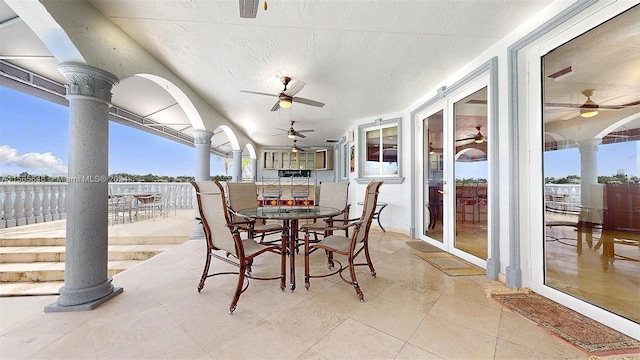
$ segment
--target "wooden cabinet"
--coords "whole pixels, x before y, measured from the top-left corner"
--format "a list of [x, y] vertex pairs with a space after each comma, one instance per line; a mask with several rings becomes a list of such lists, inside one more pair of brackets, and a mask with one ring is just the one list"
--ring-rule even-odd
[[316, 151], [293, 152], [286, 150], [266, 150], [263, 154], [262, 165], [263, 169], [278, 170], [314, 170], [316, 162]]
[[315, 156], [315, 165], [317, 170], [333, 170], [333, 149], [322, 149], [316, 151]]

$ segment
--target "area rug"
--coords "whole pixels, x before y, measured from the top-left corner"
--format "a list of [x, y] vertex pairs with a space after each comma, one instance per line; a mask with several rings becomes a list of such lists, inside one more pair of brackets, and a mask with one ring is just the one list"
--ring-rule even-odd
[[602, 356], [623, 354], [640, 353], [640, 342], [564, 306], [533, 292], [525, 293], [498, 293], [490, 294], [496, 301], [548, 331], [552, 334], [566, 341], [590, 355], [595, 356]]
[[409, 241], [405, 243], [415, 250], [419, 251], [423, 253], [436, 252], [440, 252], [444, 251], [440, 249], [423, 241]]
[[417, 255], [444, 273], [450, 276], [482, 275], [487, 274], [485, 270], [455, 256], [445, 252], [432, 252], [428, 253], [418, 253]]

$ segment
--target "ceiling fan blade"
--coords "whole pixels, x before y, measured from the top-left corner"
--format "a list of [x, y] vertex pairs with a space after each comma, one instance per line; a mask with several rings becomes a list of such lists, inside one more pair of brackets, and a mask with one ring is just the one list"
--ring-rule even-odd
[[299, 132], [295, 131], [294, 133], [297, 137], [301, 138], [305, 138], [307, 137]]
[[241, 90], [240, 92], [253, 94], [269, 96], [274, 97], [278, 97], [278, 95], [276, 94], [272, 94], [260, 92], [250, 91], [245, 90]]
[[304, 133], [305, 132], [313, 132], [316, 130], [312, 129], [307, 129], [303, 130], [297, 130], [296, 132]]
[[293, 97], [292, 100], [294, 102], [308, 105], [313, 106], [319, 107], [323, 107], [325, 104], [320, 102], [304, 98], [297, 97]]
[[[546, 108], [547, 107], [566, 108], [574, 108], [578, 109], [582, 108], [584, 104], [579, 104], [557, 103], [545, 103]], [[595, 108], [599, 109], [608, 110], [617, 110], [622, 109], [626, 107], [629, 107], [629, 104], [621, 105], [608, 105], [600, 104]]]
[[277, 101], [271, 109], [271, 111], [276, 111], [280, 109], [279, 101]]
[[288, 132], [289, 130], [288, 129], [276, 128], [278, 130], [285, 131], [283, 132]]
[[290, 82], [290, 85], [284, 93], [289, 96], [293, 96], [303, 89], [306, 84], [305, 82], [299, 80], [295, 80], [295, 81], [292, 85]]
[[240, 17], [243, 18], [256, 18], [259, 2], [259, 0], [239, 0]]
[[456, 142], [461, 141], [475, 140], [475, 137], [467, 137], [469, 138], [457, 139], [455, 140]]

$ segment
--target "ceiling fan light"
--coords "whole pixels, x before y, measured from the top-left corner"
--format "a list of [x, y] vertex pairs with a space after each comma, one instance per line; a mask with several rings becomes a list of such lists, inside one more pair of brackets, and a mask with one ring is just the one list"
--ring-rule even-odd
[[298, 151], [296, 147], [293, 147], [292, 150], [292, 152], [297, 152]]
[[595, 116], [598, 115], [599, 112], [597, 110], [593, 109], [581, 109], [580, 112], [580, 116], [584, 118], [590, 118]]
[[481, 144], [485, 141], [484, 140], [480, 138], [481, 139], [476, 139], [474, 140], [476, 144]]
[[292, 133], [288, 133], [288, 138], [293, 139], [297, 138], [296, 137], [296, 135]]
[[280, 107], [285, 108], [290, 108], [292, 105], [291, 100], [287, 98], [281, 98], [279, 102]]

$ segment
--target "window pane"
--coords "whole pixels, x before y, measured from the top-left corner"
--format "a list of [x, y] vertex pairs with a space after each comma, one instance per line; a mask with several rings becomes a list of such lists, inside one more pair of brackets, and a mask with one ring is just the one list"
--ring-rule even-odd
[[382, 132], [383, 154], [382, 159], [382, 175], [393, 175], [397, 174], [397, 127], [389, 127], [383, 129]]
[[544, 246], [544, 284], [636, 322], [640, 322], [640, 306], [637, 298], [640, 291], [640, 181], [638, 163], [640, 152], [640, 109], [637, 105], [640, 92], [640, 57], [637, 49], [611, 45], [633, 43], [640, 39], [640, 5], [624, 13], [555, 49], [543, 57], [544, 139], [543, 167], [544, 191]]
[[380, 175], [380, 137], [381, 131], [378, 129], [374, 130], [368, 131], [366, 133], [366, 160], [365, 175]]

